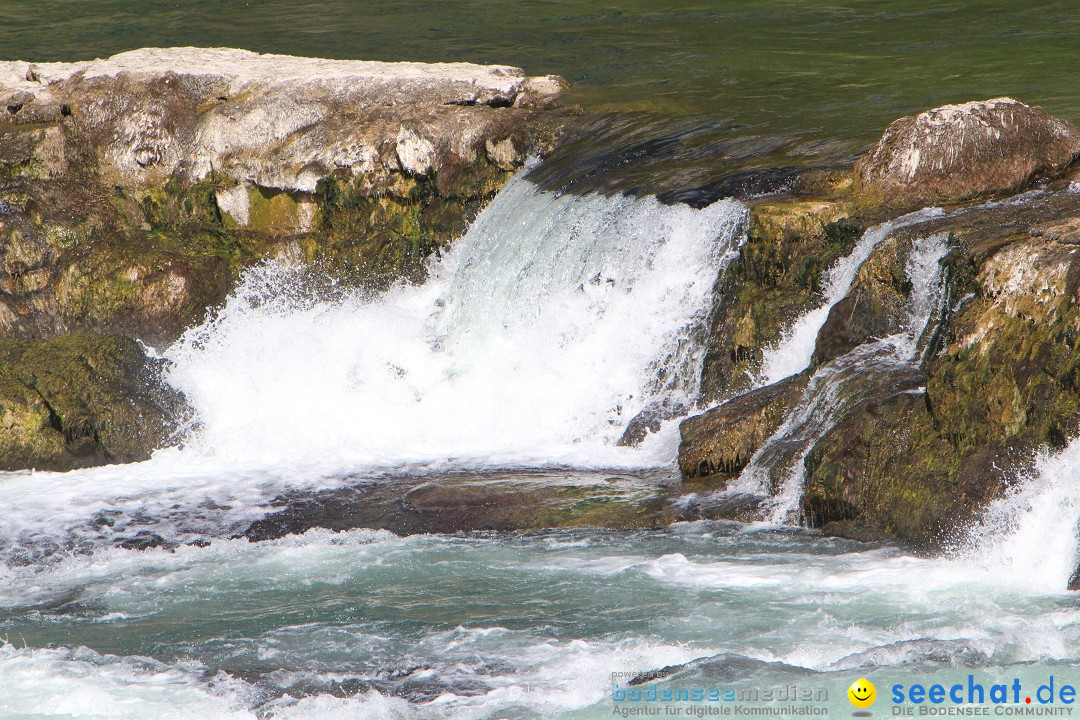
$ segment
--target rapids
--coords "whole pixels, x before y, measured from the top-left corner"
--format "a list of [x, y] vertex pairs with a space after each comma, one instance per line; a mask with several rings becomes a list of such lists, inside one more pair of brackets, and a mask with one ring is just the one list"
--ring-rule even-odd
[[[145, 463], [58, 474], [18, 473], [0, 479], [0, 680], [0, 717], [131, 718], [610, 718], [614, 687], [637, 673], [668, 667], [666, 682], [683, 687], [798, 687], [825, 689], [832, 714], [850, 711], [843, 690], [860, 675], [887, 687], [937, 679], [1018, 677], [1031, 688], [1045, 680], [1047, 663], [1066, 675], [1080, 665], [1080, 609], [1065, 588], [1076, 551], [1078, 442], [1040, 462], [944, 559], [918, 558], [894, 548], [827, 539], [788, 524], [801, 485], [793, 463], [769, 524], [686, 522], [655, 531], [572, 530], [398, 537], [385, 531], [309, 532], [259, 544], [231, 536], [264, 513], [275, 494], [395, 473], [486, 472], [500, 467], [647, 472], [671, 467], [677, 442], [676, 417], [636, 448], [617, 445], [631, 419], [653, 404], [694, 408], [711, 291], [745, 237], [745, 206], [729, 199], [699, 210], [622, 196], [546, 193], [520, 177], [509, 184], [457, 244], [431, 263], [429, 281], [372, 295], [341, 289], [293, 268], [270, 264], [255, 270], [224, 307], [161, 354], [173, 362], [170, 380], [191, 398], [195, 413], [183, 447], [162, 451]], [[913, 289], [905, 331], [822, 366], [802, 412], [781, 435], [812, 437], [831, 417], [816, 395], [876, 362], [907, 369], [922, 351], [921, 337], [942, 301], [940, 266], [946, 239], [932, 236], [917, 244], [906, 267]], [[842, 296], [883, 231], [869, 234], [828, 277], [826, 303], [795, 323], [766, 374], [802, 370], [827, 309]], [[180, 546], [135, 551], [114, 546], [115, 535], [149, 528]], [[809, 446], [788, 444], [788, 460]]]

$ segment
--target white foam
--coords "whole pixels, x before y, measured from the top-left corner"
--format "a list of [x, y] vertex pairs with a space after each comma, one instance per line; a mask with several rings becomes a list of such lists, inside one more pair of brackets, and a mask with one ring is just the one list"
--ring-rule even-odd
[[567, 464], [578, 466], [657, 466], [672, 461], [675, 438], [634, 449], [614, 447], [628, 421], [651, 401], [669, 397], [693, 405], [700, 374], [700, 336], [718, 272], [741, 237], [744, 206], [725, 200], [703, 210], [665, 206], [650, 198], [553, 195], [519, 179], [512, 181], [450, 252], [433, 266], [430, 280], [421, 287], [401, 284], [375, 299], [353, 294], [340, 301], [305, 303], [280, 290], [297, 279], [289, 269], [268, 265], [252, 273], [242, 289], [212, 321], [187, 333], [166, 355], [175, 363], [169, 379], [191, 399], [203, 428], [183, 456], [212, 457], [224, 463], [276, 467], [330, 463], [347, 470], [454, 461], [467, 466]]
[[150, 660], [126, 659], [100, 655], [85, 649], [37, 650], [19, 649], [9, 644], [0, 644], [0, 673], [4, 686], [0, 702], [0, 715], [6, 717], [114, 718], [120, 720], [138, 720], [167, 717], [185, 720], [253, 720], [255, 715], [244, 707], [242, 684], [224, 678], [210, 687], [197, 679], [197, 674], [166, 666]]
[[1037, 459], [1034, 471], [1019, 481], [988, 508], [980, 522], [963, 540], [958, 548], [959, 562], [980, 566], [1009, 582], [1020, 582], [1047, 592], [1063, 592], [1080, 559], [1080, 544], [1077, 537], [1080, 521], [1080, 442], [1076, 439], [1056, 455], [1044, 451]]

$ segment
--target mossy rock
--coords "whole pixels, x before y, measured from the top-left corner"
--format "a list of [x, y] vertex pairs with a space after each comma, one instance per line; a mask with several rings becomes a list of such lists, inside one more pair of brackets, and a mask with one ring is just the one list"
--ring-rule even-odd
[[[1024, 204], [989, 206], [909, 229], [907, 233], [950, 233], [954, 249], [944, 259], [947, 284], [947, 310], [923, 362], [925, 393], [899, 393], [873, 398], [849, 410], [817, 444], [807, 458], [807, 487], [802, 509], [809, 523], [830, 533], [853, 537], [898, 539], [918, 547], [935, 548], [949, 534], [976, 520], [982, 508], [1031, 470], [1036, 450], [1061, 448], [1080, 431], [1080, 273], [1073, 236], [1064, 231], [1047, 234], [1044, 229], [1070, 226], [1069, 217], [1080, 219], [1080, 199], [1063, 195]], [[879, 283], [901, 292], [886, 272]]]
[[144, 460], [155, 450], [169, 442], [185, 409], [182, 399], [160, 381], [161, 362], [148, 358], [136, 341], [120, 336], [59, 335], [44, 341], [0, 339], [0, 469], [68, 470], [79, 467]]
[[459, 169], [453, 183], [431, 174], [403, 179], [396, 192], [373, 195], [359, 182], [330, 179], [321, 184], [318, 195], [321, 208], [314, 234], [312, 260], [334, 272], [376, 287], [384, 286], [402, 277], [418, 282], [424, 280], [427, 258], [461, 235], [512, 174], [481, 160], [471, 166]]
[[806, 372], [771, 385], [742, 394], [702, 414], [688, 418], [680, 424], [681, 441], [678, 454], [678, 463], [685, 483], [717, 485], [716, 478], [722, 483], [736, 476], [747, 465], [754, 454], [779, 427], [801, 398], [809, 378]]
[[807, 524], [831, 534], [865, 540], [902, 539], [914, 545], [928, 547], [959, 520], [968, 518], [974, 509], [957, 490], [960, 455], [938, 432], [921, 393], [901, 393], [854, 406], [815, 446], [806, 461], [807, 483], [801, 507]]
[[826, 270], [851, 250], [866, 227], [862, 222], [848, 219], [853, 205], [844, 201], [797, 198], [770, 198], [752, 204], [747, 240], [721, 280], [716, 290], [703, 374], [703, 392], [706, 402], [718, 402], [746, 391], [760, 368], [766, 348], [779, 340], [790, 322], [823, 300], [821, 280]]

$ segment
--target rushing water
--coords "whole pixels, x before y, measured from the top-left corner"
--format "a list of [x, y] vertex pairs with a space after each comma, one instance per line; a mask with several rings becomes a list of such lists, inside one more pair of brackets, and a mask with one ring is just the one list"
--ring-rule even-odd
[[[1003, 674], [1034, 686], [1044, 681], [1046, 664], [1079, 665], [1080, 611], [1066, 588], [1080, 504], [1070, 480], [1078, 448], [1042, 460], [1038, 473], [997, 504], [948, 559], [918, 559], [891, 548], [825, 539], [797, 529], [697, 522], [651, 532], [578, 530], [399, 537], [383, 531], [309, 532], [261, 544], [230, 538], [283, 490], [333, 486], [346, 477], [530, 467], [655, 469], [671, 466], [676, 438], [672, 422], [635, 448], [616, 444], [635, 413], [657, 403], [693, 405], [700, 373], [700, 338], [715, 283], [745, 236], [745, 207], [725, 200], [700, 210], [642, 199], [549, 193], [520, 178], [513, 180], [448, 254], [432, 263], [430, 281], [369, 297], [314, 282], [306, 272], [270, 265], [255, 270], [226, 306], [164, 353], [173, 361], [172, 381], [190, 396], [197, 415], [185, 447], [161, 452], [148, 462], [65, 474], [13, 474], [0, 482], [0, 638], [0, 717], [383, 718], [608, 718], [630, 674], [670, 667], [664, 687], [757, 689], [798, 685], [829, 693], [821, 706], [844, 713], [844, 689], [856, 677], [903, 684], [972, 671], [988, 683]], [[912, 289], [904, 332], [860, 349], [903, 371], [919, 353], [919, 336], [940, 303], [943, 235], [915, 240], [906, 266]], [[114, 537], [148, 528], [180, 547], [140, 551], [115, 547]], [[850, 361], [859, 350], [819, 369], [821, 389], [830, 387], [837, 366], [857, 374], [876, 364]], [[800, 482], [792, 473], [773, 520], [787, 518]], [[854, 253], [863, 259], [882, 233], [873, 230]], [[834, 270], [837, 285], [849, 285], [854, 271]]]
[[566, 463], [578, 466], [654, 465], [671, 459], [672, 445], [638, 451], [614, 447], [628, 421], [651, 403], [694, 405], [700, 376], [701, 335], [716, 278], [743, 238], [745, 209], [738, 201], [722, 201], [702, 210], [660, 204], [657, 200], [544, 193], [520, 177], [512, 182], [441, 261], [423, 287], [399, 286], [375, 299], [354, 295], [340, 301], [306, 304], [280, 291], [290, 272], [272, 267], [257, 271], [217, 317], [189, 333], [166, 354], [175, 364], [170, 380], [194, 402], [203, 429], [192, 452], [232, 461], [312, 464], [331, 456], [344, 470], [446, 461], [471, 466]]
[[610, 718], [611, 676], [704, 659], [668, 681], [678, 687], [782, 687], [791, 683], [829, 690], [832, 713], [846, 713], [843, 689], [859, 675], [884, 684], [964, 678], [1020, 677], [1030, 687], [1075, 668], [1080, 615], [1071, 596], [1036, 572], [1007, 573], [993, 563], [918, 560], [902, 553], [794, 533], [760, 532], [696, 523], [650, 532], [569, 531], [515, 535], [397, 537], [361, 530], [336, 536], [320, 531], [269, 543], [221, 540], [208, 547], [144, 551], [104, 550], [42, 569], [11, 570], [6, 575], [4, 631], [11, 643], [0, 650], [4, 716], [237, 718], [264, 717], [397, 718]]
[[[828, 539], [789, 525], [801, 488], [801, 458], [829, 423], [844, 385], [908, 374], [940, 298], [941, 236], [919, 240], [906, 267], [913, 291], [905, 330], [819, 367], [801, 409], [756, 458], [744, 479], [751, 490], [779, 490], [769, 525], [695, 522], [649, 531], [574, 530], [398, 537], [383, 531], [310, 532], [260, 544], [233, 537], [283, 492], [338, 486], [352, 479], [557, 467], [572, 474], [617, 469], [647, 479], [671, 470], [677, 439], [675, 417], [635, 448], [617, 442], [640, 411], [694, 407], [711, 290], [744, 239], [745, 207], [728, 199], [698, 210], [660, 204], [647, 191], [693, 186], [744, 164], [846, 161], [896, 116], [942, 102], [1011, 93], [1077, 120], [1080, 16], [1067, 2], [914, 3], [864, 1], [845, 5], [764, 0], [667, 6], [650, 3], [429, 1], [394, 3], [200, 0], [151, 4], [127, 0], [1, 3], [0, 55], [26, 60], [77, 59], [152, 44], [230, 45], [271, 52], [379, 59], [491, 61], [564, 74], [575, 83], [568, 101], [623, 115], [598, 129], [594, 141], [626, 167], [658, 147], [665, 162], [633, 178], [643, 197], [543, 192], [522, 177], [512, 182], [445, 256], [432, 261], [430, 282], [371, 296], [353, 293], [299, 269], [270, 264], [256, 269], [222, 309], [163, 353], [196, 412], [183, 447], [160, 452], [149, 462], [65, 474], [15, 473], [0, 480], [0, 718], [608, 718], [632, 674], [668, 667], [667, 687], [825, 690], [831, 716], [851, 712], [843, 691], [860, 675], [874, 681], [883, 700], [892, 684], [1021, 681], [1030, 688], [1080, 668], [1080, 609], [1066, 587], [1078, 550], [1080, 441], [1044, 458], [942, 559], [917, 558], [894, 548]], [[925, 211], [871, 230], [825, 278], [823, 304], [797, 320], [768, 356], [761, 383], [806, 369], [821, 325], [872, 250], [896, 228], [937, 214]], [[175, 549], [123, 550], [114, 541], [146, 531], [178, 545]]]
[[0, 484], [0, 499], [9, 509], [0, 519], [0, 554], [23, 559], [72, 548], [91, 549], [117, 534], [150, 530], [180, 543], [204, 535], [226, 535], [265, 511], [266, 504], [282, 491], [332, 486], [346, 477], [526, 467], [653, 468], [672, 464], [678, 439], [674, 420], [635, 448], [616, 445], [627, 425], [642, 409], [659, 406], [692, 408], [697, 396], [704, 330], [714, 285], [744, 237], [745, 206], [729, 199], [700, 210], [638, 198], [544, 193], [520, 176], [509, 184], [446, 255], [432, 264], [430, 280], [420, 286], [401, 284], [380, 295], [336, 291], [303, 271], [270, 264], [253, 270], [226, 305], [164, 352], [172, 362], [169, 380], [187, 396], [196, 414], [183, 448], [160, 451], [150, 462], [78, 472], [57, 481], [20, 473]]

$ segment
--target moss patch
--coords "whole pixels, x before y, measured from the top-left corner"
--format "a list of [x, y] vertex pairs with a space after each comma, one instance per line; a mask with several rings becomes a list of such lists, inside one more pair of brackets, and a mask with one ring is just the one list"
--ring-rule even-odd
[[159, 364], [148, 359], [135, 341], [117, 336], [86, 336], [60, 335], [44, 341], [0, 340], [0, 469], [9, 470], [27, 468], [62, 470], [111, 462], [129, 462], [147, 459], [152, 451], [166, 443], [184, 403], [158, 380]]
[[717, 402], [745, 391], [759, 369], [766, 347], [779, 340], [789, 322], [823, 300], [821, 281], [824, 272], [841, 257], [849, 252], [864, 230], [864, 224], [847, 220], [851, 207], [848, 203], [793, 199], [769, 199], [752, 204], [748, 237], [738, 257], [729, 267], [717, 289], [703, 378], [703, 391], [707, 402]]

